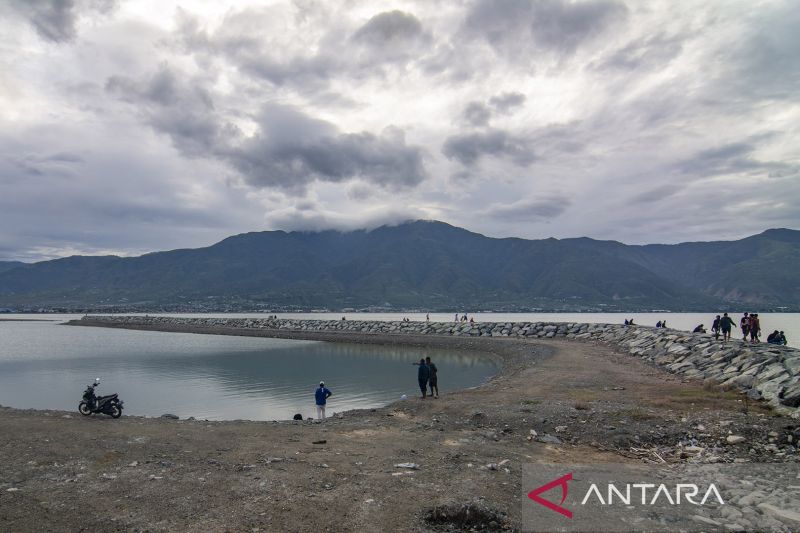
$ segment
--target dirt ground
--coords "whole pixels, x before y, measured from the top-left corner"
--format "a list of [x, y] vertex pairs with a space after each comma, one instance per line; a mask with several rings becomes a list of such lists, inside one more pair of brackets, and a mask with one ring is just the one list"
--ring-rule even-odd
[[[324, 422], [215, 422], [127, 417], [116, 420], [100, 415], [84, 418], [77, 413], [0, 409], [0, 531], [412, 531], [474, 529], [519, 529], [523, 463], [675, 462], [693, 459], [682, 448], [694, 444], [707, 448], [706, 460], [714, 462], [741, 460], [795, 462], [798, 458], [780, 440], [797, 429], [795, 421], [777, 416], [755, 404], [744, 405], [742, 396], [687, 382], [606, 346], [570, 340], [540, 341], [446, 337], [384, 337], [304, 335], [312, 339], [439, 346], [482, 351], [503, 361], [502, 373], [480, 388], [446, 394], [436, 400], [407, 399], [380, 409], [350, 411]], [[727, 445], [724, 438], [732, 433], [746, 438], [741, 444]], [[399, 463], [415, 463], [416, 469], [397, 467]], [[333, 401], [327, 411], [337, 411]]]

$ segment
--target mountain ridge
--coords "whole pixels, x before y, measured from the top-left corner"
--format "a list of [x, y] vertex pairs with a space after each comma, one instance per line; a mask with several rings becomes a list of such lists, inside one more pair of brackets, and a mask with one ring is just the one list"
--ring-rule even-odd
[[66, 309], [116, 308], [154, 310], [182, 305], [197, 310], [316, 308], [340, 309], [365, 307], [447, 309], [462, 308], [512, 310], [638, 310], [653, 309], [690, 310], [724, 305], [795, 308], [800, 300], [800, 277], [790, 265], [800, 264], [800, 231], [777, 227], [740, 240], [638, 245], [580, 237], [565, 239], [492, 238], [438, 221], [412, 221], [368, 230], [304, 232], [269, 231], [247, 232], [230, 236], [208, 247], [152, 252], [135, 257], [101, 256], [73, 256], [0, 270], [0, 307], [57, 306]]

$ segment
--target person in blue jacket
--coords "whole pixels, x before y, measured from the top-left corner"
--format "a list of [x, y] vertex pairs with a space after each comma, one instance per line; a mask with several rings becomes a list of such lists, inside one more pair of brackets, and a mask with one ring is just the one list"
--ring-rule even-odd
[[422, 395], [422, 399], [426, 399], [428, 382], [430, 378], [430, 369], [426, 363], [425, 358], [420, 359], [418, 373], [418, 381], [419, 385]]
[[320, 381], [318, 389], [316, 389], [315, 394], [316, 405], [317, 411], [317, 418], [321, 420], [325, 420], [325, 410], [327, 399], [333, 394], [330, 390], [326, 388], [324, 382]]

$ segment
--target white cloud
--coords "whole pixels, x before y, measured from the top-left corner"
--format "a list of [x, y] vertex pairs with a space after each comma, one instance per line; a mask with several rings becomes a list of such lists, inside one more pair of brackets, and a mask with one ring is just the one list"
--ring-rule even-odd
[[436, 218], [493, 236], [549, 237], [587, 236], [633, 243], [740, 237], [771, 227], [800, 227], [797, 147], [800, 142], [799, 13], [789, 2], [649, 3], [602, 0], [535, 0], [446, 2], [406, 1], [396, 5], [354, 0], [342, 8], [321, 1], [223, 2], [48, 0], [32, 3], [15, 1], [0, 5], [0, 16], [9, 21], [0, 37], [0, 259], [34, 259], [72, 253], [125, 253], [208, 244], [229, 234], [262, 229], [348, 229], [413, 218]]

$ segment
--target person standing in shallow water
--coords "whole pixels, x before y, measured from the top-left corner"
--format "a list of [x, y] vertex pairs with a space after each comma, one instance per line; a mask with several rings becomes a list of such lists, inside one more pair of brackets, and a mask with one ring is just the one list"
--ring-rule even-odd
[[429, 369], [429, 379], [430, 393], [433, 398], [438, 399], [439, 392], [438, 391], [438, 379], [437, 374], [438, 370], [435, 364], [432, 362], [429, 356], [425, 359], [427, 365]]
[[419, 363], [414, 364], [419, 364], [418, 375], [418, 382], [422, 395], [422, 399], [425, 399], [427, 395], [427, 390], [428, 382], [430, 378], [430, 370], [426, 363], [425, 359], [420, 359]]
[[315, 397], [317, 412], [317, 418], [320, 420], [325, 420], [326, 416], [325, 414], [325, 410], [327, 399], [333, 394], [330, 390], [326, 388], [324, 382], [320, 380], [319, 386], [315, 393]]

